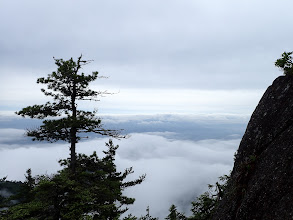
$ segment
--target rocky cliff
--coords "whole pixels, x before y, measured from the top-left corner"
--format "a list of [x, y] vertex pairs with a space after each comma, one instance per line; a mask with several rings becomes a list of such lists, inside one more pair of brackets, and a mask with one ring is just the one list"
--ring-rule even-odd
[[281, 76], [276, 79], [270, 87], [269, 86], [252, 115], [239, 147], [235, 160], [234, 166], [224, 198], [221, 201], [213, 217], [214, 220], [271, 220], [284, 220], [293, 219], [293, 76]]

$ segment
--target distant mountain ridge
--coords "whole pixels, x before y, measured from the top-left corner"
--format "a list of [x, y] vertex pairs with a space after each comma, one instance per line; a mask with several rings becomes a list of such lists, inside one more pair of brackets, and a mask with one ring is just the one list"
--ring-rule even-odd
[[217, 220], [282, 220], [293, 219], [293, 137], [293, 76], [279, 76], [267, 89], [251, 117], [235, 158], [234, 166], [224, 198], [220, 201], [219, 205], [216, 209], [212, 219]]

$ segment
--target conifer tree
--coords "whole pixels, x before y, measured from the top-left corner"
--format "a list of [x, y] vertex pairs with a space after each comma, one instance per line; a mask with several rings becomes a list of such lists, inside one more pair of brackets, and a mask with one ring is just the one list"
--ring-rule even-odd
[[293, 66], [292, 55], [293, 51], [291, 52], [284, 52], [281, 56], [281, 58], [277, 59], [275, 62], [275, 66], [282, 70], [284, 74], [284, 75], [288, 75], [292, 76], [293, 74]]
[[79, 178], [71, 179], [70, 161], [67, 159], [58, 161], [64, 168], [53, 175], [43, 175], [32, 177], [29, 169], [27, 173], [25, 182], [21, 188], [22, 189], [18, 194], [7, 199], [9, 202], [18, 197], [18, 203], [10, 206], [0, 212], [0, 219], [7, 220], [32, 219], [65, 220], [79, 219], [98, 220], [117, 220], [124, 213], [128, 210], [127, 206], [134, 203], [135, 199], [123, 195], [124, 189], [137, 185], [142, 183], [145, 178], [145, 174], [134, 180], [129, 180], [128, 176], [133, 173], [132, 167], [125, 169], [124, 172], [119, 172], [115, 164], [115, 159], [116, 151], [119, 146], [115, 146], [111, 140], [106, 145], [108, 150], [104, 151], [104, 158], [99, 158], [95, 152], [89, 156], [82, 154], [78, 154], [77, 159], [76, 174]]
[[183, 214], [177, 211], [177, 208], [173, 203], [169, 209], [169, 215], [164, 219], [169, 220], [187, 220], [187, 217]]
[[96, 111], [85, 111], [78, 108], [78, 101], [98, 101], [98, 97], [107, 94], [111, 94], [106, 91], [94, 91], [89, 88], [89, 83], [97, 79], [98, 77], [98, 72], [93, 72], [89, 75], [85, 75], [81, 70], [83, 65], [90, 63], [90, 61], [82, 60], [82, 54], [75, 62], [72, 58], [66, 61], [62, 59], [54, 59], [57, 66], [57, 70], [48, 75], [47, 78], [38, 78], [37, 83], [47, 85], [47, 89], [40, 89], [44, 94], [53, 98], [53, 101], [49, 101], [44, 104], [29, 106], [15, 113], [24, 117], [27, 116], [32, 118], [45, 119], [40, 127], [34, 130], [27, 130], [27, 136], [33, 137], [33, 140], [55, 142], [61, 140], [69, 142], [70, 144], [71, 169], [74, 174], [76, 167], [76, 143], [82, 138], [84, 133], [93, 133], [115, 137], [122, 137], [117, 130], [104, 129], [99, 118], [96, 117]]
[[147, 212], [145, 216], [140, 217], [139, 220], [157, 220], [160, 218], [152, 217], [150, 214], [150, 210], [149, 205], [146, 210], [146, 212]]

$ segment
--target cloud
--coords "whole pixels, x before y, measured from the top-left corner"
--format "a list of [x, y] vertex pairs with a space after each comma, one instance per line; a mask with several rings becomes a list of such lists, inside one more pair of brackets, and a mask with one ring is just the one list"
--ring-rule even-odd
[[[173, 140], [189, 140], [196, 141], [204, 139], [236, 139], [241, 137], [244, 132], [250, 115], [234, 114], [172, 114], [122, 115], [97, 115], [102, 118], [102, 122], [106, 129], [123, 129], [122, 134], [137, 133], [146, 133], [161, 136]], [[32, 142], [31, 138], [22, 136], [27, 128], [32, 129], [37, 127], [41, 124], [41, 120], [24, 119], [18, 116], [6, 112], [2, 113], [0, 111], [0, 130], [0, 139], [8, 139], [0, 144], [0, 148], [6, 147], [11, 148], [13, 143], [17, 144], [21, 140], [25, 144], [36, 145], [38, 142]], [[92, 137], [97, 137], [94, 135], [89, 135]], [[11, 144], [8, 146], [3, 146], [6, 144]], [[9, 138], [12, 136], [16, 138]]]
[[[139, 134], [133, 133], [131, 138], [119, 141], [114, 140], [114, 144], [118, 144], [120, 147], [117, 152], [116, 163], [119, 170], [122, 170], [128, 167], [133, 167], [135, 172], [129, 179], [133, 179], [145, 173], [147, 174], [146, 181], [139, 185], [125, 191], [126, 195], [136, 198], [135, 204], [130, 208], [129, 212], [139, 216], [145, 213], [145, 209], [149, 205], [153, 216], [158, 216], [162, 218], [167, 215], [169, 206], [173, 203], [177, 205], [180, 210], [189, 213], [190, 203], [198, 195], [207, 189], [206, 184], [215, 182], [218, 176], [229, 173], [232, 168], [233, 162], [233, 155], [237, 148], [240, 140], [239, 139], [227, 140], [215, 140], [187, 141], [171, 140], [160, 136], [147, 134]], [[69, 148], [68, 144], [62, 144], [56, 145], [50, 146], [32, 147], [20, 145], [17, 149], [0, 149], [0, 177], [8, 175], [8, 179], [13, 180], [23, 180], [25, 172], [27, 168], [32, 168], [33, 175], [56, 172], [60, 168], [57, 162], [60, 159], [69, 157]], [[96, 139], [78, 144], [77, 151], [89, 154], [96, 150], [100, 156], [105, 148], [104, 144], [108, 139]]]
[[[160, 89], [152, 89], [151, 91], [148, 89], [125, 89], [118, 94], [103, 99], [101, 103], [97, 103], [102, 113], [120, 113], [127, 112], [131, 113], [140, 112], [141, 114], [154, 113], [184, 113], [189, 114], [212, 113], [225, 114], [223, 113], [237, 114], [248, 114], [253, 111], [253, 110], [263, 93], [263, 90], [235, 90], [231, 92], [227, 90], [192, 90]], [[115, 105], [115, 108], [111, 107]]]
[[[19, 78], [24, 79], [29, 75], [46, 74], [55, 69], [52, 56], [68, 59], [72, 56], [75, 57], [83, 53], [86, 58], [95, 60], [91, 66], [91, 70], [98, 70], [103, 74], [110, 75], [111, 79], [108, 83], [117, 88], [144, 88], [211, 89], [264, 89], [276, 76], [277, 71], [273, 64], [274, 60], [283, 50], [290, 49], [292, 31], [289, 27], [292, 16], [289, 9], [292, 3], [287, 1], [285, 9], [282, 3], [270, 1], [265, 4], [251, 1], [240, 2], [226, 1], [219, 3], [215, 1], [138, 1], [123, 1], [123, 4], [111, 1], [104, 2], [88, 1], [81, 3], [71, 4], [67, 1], [58, 2], [52, 1], [43, 3], [32, 0], [16, 5], [10, 2], [3, 3], [0, 18], [6, 21], [0, 24], [3, 33], [0, 44], [1, 70], [3, 76], [16, 70]], [[73, 23], [76, 28], [71, 28]], [[21, 86], [21, 81], [16, 84]]]
[[[75, 58], [83, 53], [85, 59], [95, 60], [83, 69], [86, 74], [96, 70], [102, 75], [110, 76], [109, 80], [93, 82], [93, 87], [99, 89], [110, 89], [121, 92], [116, 96], [106, 99], [100, 104], [95, 103], [95, 107], [100, 107], [102, 113], [142, 113], [153, 112], [157, 113], [176, 112], [181, 113], [224, 112], [234, 113], [238, 111], [249, 113], [253, 109], [264, 90], [280, 73], [274, 66], [274, 62], [284, 50], [290, 50], [292, 31], [289, 27], [292, 16], [290, 9], [293, 2], [283, 1], [283, 3], [271, 1], [264, 3], [249, 1], [235, 3], [230, 0], [219, 3], [215, 1], [124, 1], [120, 3], [109, 1], [88, 1], [81, 3], [71, 4], [67, 1], [58, 2], [54, 0], [47, 2], [41, 2], [31, 0], [16, 5], [12, 2], [4, 2], [0, 10], [0, 19], [7, 21], [1, 23], [0, 27], [3, 33], [0, 44], [0, 93], [4, 94], [0, 100], [2, 110], [16, 110], [23, 106], [39, 103], [45, 100], [35, 82], [38, 77], [45, 76], [56, 69], [52, 57], [67, 59], [71, 57]], [[73, 23], [75, 28], [71, 28]]]
[[176, 122], [174, 123], [183, 122], [192, 122], [202, 124], [230, 124], [247, 123], [250, 117], [250, 114], [246, 114], [216, 113], [205, 113], [199, 114], [193, 113], [187, 114], [189, 113], [182, 114], [178, 113], [160, 114], [153, 114], [150, 113], [146, 114], [105, 114], [100, 116], [104, 123], [118, 124], [120, 123], [131, 122], [129, 123], [137, 122], [141, 124], [157, 124], [169, 122]]
[[23, 138], [24, 130], [20, 129], [7, 128], [5, 129], [0, 129], [0, 143], [6, 143], [12, 141], [12, 140], [18, 142], [18, 143], [25, 138]]
[[0, 190], [0, 196], [5, 197], [3, 198], [7, 198], [13, 194], [5, 189], [1, 189], [3, 190]]
[[130, 165], [133, 164], [136, 173], [147, 173], [147, 178], [146, 182], [139, 186], [128, 191], [130, 194], [136, 198], [136, 204], [129, 211], [139, 216], [149, 204], [154, 217], [158, 216], [161, 218], [166, 217], [169, 206], [174, 203], [182, 211], [189, 213], [190, 203], [198, 195], [207, 189], [206, 185], [209, 183], [214, 183], [218, 177], [224, 174], [228, 174], [232, 168], [233, 162], [233, 156], [239, 144], [240, 139], [228, 140], [204, 140], [195, 142], [189, 141], [173, 141], [159, 136], [143, 134], [133, 134], [129, 140], [121, 141], [118, 153], [119, 158], [118, 162]]
[[[123, 146], [125, 141], [125, 145], [130, 144], [130, 146], [120, 149], [119, 153], [121, 157], [131, 160], [135, 160], [160, 158], [160, 159], [169, 157], [174, 158], [183, 158], [203, 163], [216, 163], [220, 162], [223, 163], [227, 162], [227, 158], [225, 158], [226, 152], [234, 148], [235, 150], [235, 144], [238, 143], [238, 139], [234, 140], [225, 140], [221, 141], [217, 140], [203, 140], [195, 142], [189, 141], [167, 140], [163, 137], [159, 136], [143, 134], [132, 134], [130, 140], [121, 140], [121, 146]], [[216, 150], [217, 154], [213, 154]]]

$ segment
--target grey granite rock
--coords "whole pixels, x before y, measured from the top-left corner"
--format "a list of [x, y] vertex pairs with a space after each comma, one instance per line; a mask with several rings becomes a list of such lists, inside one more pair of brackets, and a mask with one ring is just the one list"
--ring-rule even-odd
[[293, 219], [293, 76], [281, 76], [276, 79], [271, 86], [267, 89], [251, 117], [235, 158], [234, 166], [224, 198], [222, 199], [213, 216], [213, 220], [272, 220], [282, 220]]

